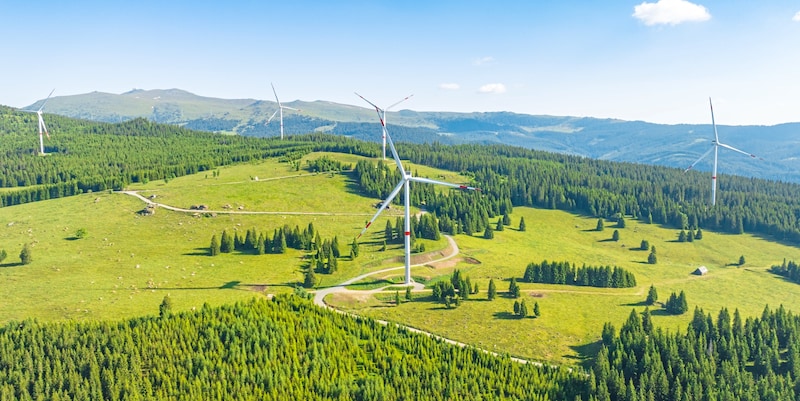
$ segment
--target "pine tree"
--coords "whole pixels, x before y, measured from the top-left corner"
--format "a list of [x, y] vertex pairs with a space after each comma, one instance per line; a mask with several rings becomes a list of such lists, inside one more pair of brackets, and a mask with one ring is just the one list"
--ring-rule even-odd
[[502, 217], [502, 224], [505, 225], [510, 225], [511, 223], [511, 221], [510, 216], [506, 213], [504, 213]]
[[166, 317], [170, 316], [172, 313], [172, 303], [171, 299], [169, 295], [166, 295], [163, 299], [159, 307], [159, 316], [163, 318]]
[[412, 299], [412, 288], [411, 286], [407, 286], [405, 292], [405, 298], [407, 301], [411, 301]]
[[386, 225], [385, 228], [385, 241], [391, 243], [394, 238], [393, 233], [394, 235], [394, 229], [392, 225], [390, 220], [387, 219]]
[[694, 237], [697, 240], [701, 240], [703, 237], [703, 233], [701, 228], [698, 228]]
[[653, 251], [652, 250], [648, 257], [647, 263], [650, 264], [656, 264], [657, 262], [657, 256], [655, 252]]
[[615, 229], [612, 234], [612, 241], [619, 241], [620, 237], [619, 231]]
[[517, 316], [519, 315], [520, 309], [520, 302], [516, 300], [515, 299], [513, 306], [514, 315]]
[[650, 248], [650, 246], [649, 241], [645, 240], [642, 240], [640, 247], [641, 250], [649, 250]]
[[519, 226], [519, 230], [520, 232], [524, 232], [526, 231], [526, 227], [524, 219], [524, 217], [521, 217], [520, 220]]
[[694, 242], [695, 237], [694, 232], [693, 230], [688, 230], [686, 238], [687, 242]]
[[519, 311], [518, 315], [520, 318], [524, 318], [528, 316], [528, 310], [527, 305], [525, 300], [523, 299], [520, 303], [519, 307]]
[[652, 284], [648, 291], [648, 294], [646, 300], [646, 304], [649, 305], [654, 305], [658, 298], [657, 290], [655, 288]]
[[401, 301], [400, 302], [400, 298], [399, 291], [396, 290], [395, 297], [395, 306], [399, 306]]
[[306, 288], [312, 288], [317, 284], [317, 280], [313, 267], [310, 267], [306, 270], [305, 274], [303, 286]]
[[626, 222], [623, 215], [620, 214], [620, 215], [617, 220], [617, 227], [620, 228], [625, 228], [626, 226]]
[[6, 250], [5, 249], [1, 249], [3, 250], [0, 250], [0, 263], [1, 263], [6, 259], [8, 255]]
[[228, 253], [232, 252], [233, 249], [233, 245], [229, 235], [226, 230], [224, 230], [221, 237], [220, 246], [220, 252], [224, 253]]
[[21, 249], [20, 256], [21, 264], [23, 265], [27, 265], [31, 263], [33, 261], [30, 246], [26, 243], [25, 243], [22, 250]]
[[484, 232], [483, 237], [485, 239], [493, 239], [494, 237], [494, 232], [491, 227], [487, 225]]
[[340, 249], [338, 239], [337, 235], [336, 237], [335, 235], [331, 244], [331, 251], [333, 256], [337, 258], [341, 257]]
[[218, 240], [216, 235], [214, 234], [212, 237], [210, 245], [210, 256], [217, 256], [220, 252], [220, 244]]
[[351, 246], [351, 257], [354, 258], [358, 257], [359, 253], [359, 245], [357, 239], [358, 238], [354, 238], [352, 243]]
[[497, 294], [496, 286], [494, 281], [495, 280], [491, 279], [490, 280], [488, 287], [487, 297], [490, 301], [495, 299]]
[[596, 229], [596, 231], [603, 231], [604, 229], [604, 222], [602, 218], [599, 218], [597, 222]]
[[686, 242], [687, 240], [687, 235], [685, 230], [681, 230], [678, 237], [678, 242]]
[[498, 219], [496, 226], [495, 231], [503, 231], [504, 229], [504, 225], [502, 219]]
[[512, 277], [510, 282], [509, 289], [509, 295], [513, 298], [519, 298], [520, 296], [520, 288], [516, 281], [516, 278]]
[[536, 302], [534, 303], [533, 312], [534, 316], [537, 318], [541, 316], [540, 309], [538, 302]]
[[745, 257], [744, 255], [741, 255], [739, 259], [738, 264], [739, 266], [743, 266], [746, 262]]

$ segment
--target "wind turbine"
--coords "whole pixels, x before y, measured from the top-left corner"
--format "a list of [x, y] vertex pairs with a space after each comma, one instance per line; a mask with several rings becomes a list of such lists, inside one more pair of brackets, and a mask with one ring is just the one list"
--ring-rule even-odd
[[[386, 124], [386, 112], [392, 108], [414, 96], [413, 94], [412, 94], [389, 106], [384, 109], [381, 109], [375, 106], [377, 112], [382, 126], [382, 149], [383, 159], [386, 160], [386, 139], [387, 135]], [[374, 106], [374, 104], [356, 92], [355, 94], [372, 105]]]
[[39, 134], [40, 146], [40, 155], [47, 155], [44, 151], [43, 138], [43, 132], [49, 138], [49, 134], [43, 118], [43, 109], [45, 105], [54, 92], [54, 88], [36, 112], [38, 119]]
[[267, 124], [274, 118], [277, 113], [280, 117], [280, 126], [281, 140], [284, 136], [283, 115], [283, 109], [291, 110], [295, 111], [299, 111], [301, 110], [290, 107], [282, 105], [279, 100], [275, 89], [273, 84], [271, 82], [272, 89], [275, 96], [276, 102], [278, 105], [278, 110], [275, 111], [272, 116], [268, 119]]
[[755, 158], [761, 158], [749, 153], [720, 142], [719, 140], [714, 118], [713, 105], [709, 96], [709, 103], [711, 111], [712, 124], [714, 132], [715, 138], [712, 142], [712, 147], [707, 151], [698, 159], [687, 168], [686, 168], [684, 172], [688, 172], [692, 168], [709, 154], [713, 151], [714, 153], [714, 157], [712, 177], [712, 187], [711, 198], [712, 206], [715, 206], [717, 172], [718, 152], [720, 147], [721, 147]]
[[[393, 157], [402, 176], [400, 181], [382, 204], [378, 211], [366, 225], [357, 238], [361, 237], [371, 225], [388, 206], [401, 190], [404, 189], [404, 234], [405, 268], [405, 284], [408, 285], [412, 284], [410, 264], [411, 256], [410, 229], [410, 181], [441, 185], [466, 190], [480, 191], [480, 188], [438, 181], [420, 177], [415, 177], [406, 172], [390, 137], [386, 131], [384, 126], [384, 130]], [[381, 109], [362, 97], [366, 101], [375, 108], [383, 123]]]

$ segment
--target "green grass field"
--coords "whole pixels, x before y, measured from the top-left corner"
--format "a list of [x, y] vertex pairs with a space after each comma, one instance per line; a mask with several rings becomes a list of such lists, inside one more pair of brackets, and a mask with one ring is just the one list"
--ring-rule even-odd
[[[515, 208], [511, 225], [490, 240], [474, 237], [456, 236], [463, 255], [475, 260], [437, 269], [440, 275], [449, 275], [455, 267], [467, 274], [482, 292], [454, 309], [449, 310], [419, 294], [419, 300], [398, 307], [362, 296], [333, 295], [329, 301], [338, 307], [369, 316], [398, 322], [491, 350], [529, 358], [569, 364], [580, 363], [595, 354], [603, 323], [610, 321], [618, 328], [633, 309], [643, 311], [648, 287], [652, 284], [657, 288], [660, 300], [664, 302], [672, 291], [686, 291], [691, 312], [681, 316], [671, 316], [652, 308], [655, 324], [670, 329], [685, 329], [696, 305], [716, 315], [720, 308], [739, 309], [744, 316], [760, 315], [766, 304], [776, 308], [780, 304], [800, 312], [800, 286], [786, 281], [767, 272], [768, 267], [781, 262], [784, 257], [797, 260], [800, 256], [800, 250], [747, 235], [729, 235], [704, 232], [704, 239], [690, 243], [676, 243], [678, 231], [628, 220], [618, 242], [608, 241], [615, 227], [607, 222], [605, 232], [595, 232], [596, 219], [550, 210]], [[521, 320], [512, 316], [514, 300], [501, 296], [493, 302], [485, 301], [489, 278], [494, 278], [499, 291], [507, 292], [510, 277], [521, 279], [527, 264], [545, 259], [591, 265], [618, 265], [634, 273], [638, 283], [637, 288], [615, 289], [520, 283], [529, 308], [538, 301], [543, 316]], [[657, 247], [658, 265], [645, 264], [648, 253], [637, 249], [644, 238]], [[706, 265], [711, 273], [701, 277], [690, 274], [699, 265]], [[414, 276], [430, 276], [432, 268], [420, 267], [414, 271]], [[515, 229], [521, 216], [525, 218], [527, 230], [521, 233]], [[742, 254], [748, 262], [742, 267], [732, 266]]]
[[[5, 284], [0, 303], [0, 322], [33, 318], [47, 321], [114, 319], [157, 313], [162, 298], [169, 294], [176, 310], [227, 303], [249, 297], [290, 291], [302, 280], [303, 252], [292, 250], [282, 255], [223, 254], [214, 258], [206, 255], [212, 234], [255, 229], [269, 232], [286, 224], [303, 228], [311, 221], [324, 239], [338, 236], [344, 254], [350, 253], [347, 247], [375, 211], [376, 200], [361, 196], [349, 173], [311, 173], [293, 170], [289, 164], [273, 160], [221, 168], [217, 177], [212, 172], [130, 186], [146, 196], [157, 195], [154, 201], [183, 208], [203, 204], [213, 210], [256, 211], [309, 213], [304, 215], [258, 214], [218, 214], [213, 218], [159, 209], [153, 217], [138, 215], [145, 203], [129, 195], [106, 192], [0, 208], [0, 247], [10, 254], [0, 266], [0, 278]], [[515, 208], [511, 226], [491, 240], [461, 235], [455, 237], [462, 252], [457, 258], [440, 264], [414, 268], [413, 276], [421, 281], [443, 279], [457, 268], [469, 275], [482, 292], [451, 311], [417, 293], [415, 301], [393, 308], [393, 294], [332, 296], [327, 301], [349, 311], [402, 323], [495, 351], [558, 363], [577, 364], [594, 355], [603, 323], [609, 321], [619, 327], [632, 309], [642, 310], [647, 288], [654, 283], [663, 302], [672, 291], [686, 290], [691, 313], [675, 317], [654, 311], [655, 324], [670, 329], [684, 329], [696, 305], [715, 314], [721, 307], [738, 308], [744, 316], [759, 315], [766, 304], [800, 311], [800, 287], [765, 271], [785, 258], [800, 260], [800, 250], [748, 235], [727, 235], [704, 231], [704, 239], [690, 243], [676, 243], [677, 231], [628, 219], [619, 242], [608, 241], [615, 227], [607, 222], [605, 232], [595, 232], [596, 219], [553, 210]], [[489, 279], [494, 278], [501, 293], [507, 289], [510, 276], [521, 277], [527, 264], [548, 259], [592, 265], [618, 265], [636, 274], [637, 288], [608, 289], [520, 283], [527, 303], [539, 302], [542, 317], [519, 320], [511, 316], [513, 300], [501, 297], [492, 302], [484, 301]], [[385, 252], [379, 251], [387, 218], [392, 221], [403, 212], [394, 207], [361, 239], [361, 256], [354, 261], [341, 259], [335, 275], [318, 274], [321, 287], [331, 286], [363, 273], [401, 265], [402, 246], [391, 243]], [[402, 269], [371, 277], [349, 288], [369, 289], [398, 282]], [[420, 166], [410, 166], [414, 173], [453, 182], [469, 181], [457, 174]], [[644, 238], [657, 247], [659, 263], [646, 265], [647, 252], [636, 249]], [[18, 255], [24, 243], [31, 244], [34, 262], [20, 267]], [[360, 156], [314, 153], [306, 158], [329, 156], [355, 165]], [[443, 250], [448, 245], [445, 240], [424, 242], [429, 251]], [[698, 265], [706, 265], [711, 272], [702, 278], [690, 274]], [[85, 228], [89, 235], [79, 240], [73, 237], [79, 228]], [[515, 230], [523, 215], [527, 225], [526, 233]], [[748, 262], [742, 267], [732, 266], [743, 254]]]

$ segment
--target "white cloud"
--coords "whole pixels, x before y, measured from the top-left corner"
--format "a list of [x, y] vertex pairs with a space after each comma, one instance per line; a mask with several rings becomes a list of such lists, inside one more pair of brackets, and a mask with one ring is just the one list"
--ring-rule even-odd
[[460, 89], [460, 85], [456, 83], [443, 83], [439, 85], [439, 88], [445, 90], [458, 90]]
[[695, 4], [685, 0], [659, 0], [654, 3], [644, 2], [634, 7], [634, 13], [632, 16], [638, 19], [648, 26], [657, 25], [675, 25], [686, 22], [700, 22], [709, 20], [711, 16], [707, 9], [701, 5]]
[[795, 21], [800, 22], [800, 11], [799, 11], [793, 16], [792, 20]]
[[495, 61], [495, 59], [494, 58], [490, 56], [486, 56], [478, 59], [473, 60], [473, 65], [478, 66], [491, 63]]
[[501, 94], [506, 92], [506, 86], [501, 83], [492, 83], [481, 86], [479, 89], [479, 93], [494, 94]]

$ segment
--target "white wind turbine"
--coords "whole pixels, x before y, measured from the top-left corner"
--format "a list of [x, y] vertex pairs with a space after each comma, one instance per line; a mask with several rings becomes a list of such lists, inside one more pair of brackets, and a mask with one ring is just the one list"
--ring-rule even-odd
[[283, 109], [291, 110], [295, 111], [299, 111], [301, 110], [290, 107], [282, 105], [279, 100], [275, 89], [273, 84], [271, 83], [272, 88], [276, 101], [278, 105], [278, 110], [275, 111], [272, 116], [268, 119], [267, 124], [274, 118], [276, 114], [279, 114], [281, 139], [283, 139], [284, 135], [283, 114]]
[[[389, 106], [384, 109], [381, 109], [375, 106], [378, 113], [379, 117], [382, 127], [382, 151], [383, 159], [386, 160], [386, 138], [387, 134], [386, 125], [386, 112], [392, 108], [414, 96], [413, 94], [412, 94]], [[370, 102], [362, 96], [356, 92], [355, 94], [372, 105], [374, 106], [374, 104]]]
[[697, 163], [706, 157], [709, 153], [714, 152], [714, 157], [712, 177], [712, 185], [711, 200], [712, 206], [715, 205], [717, 172], [718, 152], [719, 148], [721, 147], [749, 156], [752, 158], [757, 158], [757, 156], [738, 149], [726, 144], [719, 142], [719, 140], [714, 118], [713, 106], [711, 102], [711, 98], [709, 98], [709, 103], [711, 111], [712, 122], [715, 138], [712, 142], [712, 147], [686, 169], [684, 172], [686, 172], [693, 168]]
[[[393, 144], [391, 138], [385, 130], [385, 125], [384, 130], [393, 157], [402, 176], [401, 180], [389, 195], [382, 203], [378, 211], [366, 225], [357, 238], [361, 237], [371, 225], [388, 206], [401, 190], [404, 189], [404, 234], [405, 268], [405, 284], [408, 285], [412, 284], [410, 263], [411, 259], [410, 226], [410, 181], [442, 185], [465, 190], [481, 191], [475, 187], [444, 182], [413, 176], [405, 170]], [[378, 113], [379, 117], [382, 117], [381, 109], [362, 97], [366, 101], [375, 108]]]
[[40, 155], [47, 155], [44, 151], [43, 136], [43, 132], [49, 138], [49, 134], [43, 118], [43, 109], [45, 105], [54, 92], [54, 88], [36, 112], [38, 119], [38, 123], [40, 146]]

